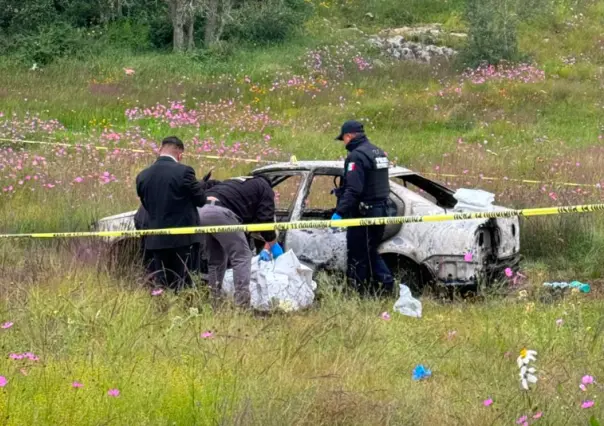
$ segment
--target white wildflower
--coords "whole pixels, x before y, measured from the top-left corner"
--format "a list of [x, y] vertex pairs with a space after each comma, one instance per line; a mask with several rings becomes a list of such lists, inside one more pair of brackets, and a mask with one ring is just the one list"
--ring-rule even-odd
[[538, 379], [536, 375], [536, 369], [529, 364], [536, 361], [537, 351], [531, 350], [523, 349], [520, 354], [517, 360], [517, 364], [520, 369], [519, 375], [522, 388], [529, 391], [529, 385], [537, 383]]

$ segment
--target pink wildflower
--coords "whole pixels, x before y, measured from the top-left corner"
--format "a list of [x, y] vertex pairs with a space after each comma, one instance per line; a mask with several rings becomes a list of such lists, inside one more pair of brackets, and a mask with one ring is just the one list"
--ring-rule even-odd
[[535, 413], [532, 418], [536, 420], [541, 418], [543, 414], [541, 411], [536, 413]]
[[587, 387], [583, 384], [580, 384], [579, 387], [581, 391], [585, 392], [587, 391]]
[[473, 254], [470, 252], [466, 252], [464, 256], [464, 261], [467, 262], [472, 262], [473, 258]]
[[14, 323], [12, 322], [7, 322], [3, 323], [0, 327], [2, 329], [8, 329], [12, 327]]
[[0, 387], [5, 387], [8, 383], [8, 381], [4, 376], [0, 376]]
[[211, 331], [207, 331], [203, 333], [202, 332], [201, 337], [204, 339], [210, 339], [214, 337], [213, 333]]
[[112, 389], [108, 390], [107, 394], [112, 397], [119, 397], [120, 395], [120, 391], [117, 389]]
[[596, 403], [592, 400], [588, 400], [590, 401], [584, 401], [581, 406], [581, 408], [586, 409], [593, 407], [595, 404]]
[[586, 375], [582, 377], [582, 384], [586, 385], [595, 383], [594, 382], [594, 378], [592, 377], [594, 376]]
[[506, 267], [505, 272], [506, 277], [511, 277], [513, 276], [513, 272], [511, 268], [507, 268]]
[[523, 416], [521, 417], [516, 420], [516, 424], [520, 424], [524, 425], [527, 421], [527, 416]]
[[79, 183], [83, 182], [84, 179], [83, 178], [78, 176], [78, 178], [77, 176], [74, 180], [74, 182]]
[[491, 406], [493, 404], [493, 400], [489, 398], [489, 399], [484, 400], [483, 403], [484, 406], [487, 407]]
[[384, 321], [389, 321], [391, 318], [390, 314], [387, 312], [383, 312], [381, 315], [381, 319], [386, 320]]
[[158, 296], [162, 294], [163, 293], [163, 289], [156, 289], [151, 292], [152, 297], [153, 296]]
[[74, 381], [72, 384], [72, 388], [83, 388], [84, 386], [83, 384], [77, 381]]

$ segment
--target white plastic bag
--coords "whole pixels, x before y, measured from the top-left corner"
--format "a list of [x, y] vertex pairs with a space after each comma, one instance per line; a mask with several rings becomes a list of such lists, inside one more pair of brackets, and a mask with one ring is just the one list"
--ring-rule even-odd
[[[251, 296], [251, 306], [255, 309], [265, 311], [277, 308], [286, 312], [298, 310], [312, 305], [315, 296], [316, 284], [312, 279], [312, 270], [299, 262], [293, 251], [289, 250], [274, 261], [268, 262], [259, 262], [258, 256], [252, 258], [251, 267], [250, 292]], [[233, 296], [234, 290], [233, 270], [231, 269], [226, 271], [223, 283], [223, 292], [228, 296]]]
[[394, 311], [398, 312], [404, 315], [417, 318], [421, 318], [422, 310], [422, 305], [420, 301], [412, 297], [410, 289], [404, 284], [400, 284], [400, 295], [397, 301], [394, 306]]
[[459, 188], [453, 195], [458, 202], [455, 206], [454, 210], [463, 211], [493, 211], [493, 204], [495, 200], [495, 195], [491, 193], [481, 190], [476, 190], [463, 188]]

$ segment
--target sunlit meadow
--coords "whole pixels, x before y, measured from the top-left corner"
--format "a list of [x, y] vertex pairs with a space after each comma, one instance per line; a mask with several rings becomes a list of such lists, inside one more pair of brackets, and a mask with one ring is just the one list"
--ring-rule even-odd
[[[318, 303], [308, 312], [260, 317], [228, 309], [212, 313], [203, 290], [176, 295], [146, 287], [137, 265], [117, 273], [108, 267], [102, 244], [96, 240], [0, 241], [0, 422], [4, 424], [453, 424], [598, 424], [602, 419], [601, 384], [604, 374], [600, 287], [604, 269], [604, 216], [597, 214], [522, 220], [523, 268], [500, 287], [487, 289], [477, 298], [442, 301], [425, 295], [423, 319], [415, 320], [392, 312], [393, 301], [360, 300], [341, 293], [339, 280], [320, 275]], [[118, 53], [81, 62], [65, 61], [33, 71], [8, 62], [0, 64], [0, 233], [88, 230], [95, 219], [137, 208], [134, 180], [138, 172], [152, 162], [162, 137], [175, 133], [187, 143], [186, 160], [201, 176], [213, 168], [218, 178], [244, 174], [264, 162], [343, 158], [346, 152], [333, 140], [343, 119], [356, 118], [364, 121], [370, 138], [386, 150], [392, 160], [454, 188], [480, 188], [494, 193], [498, 204], [513, 207], [541, 207], [602, 202], [604, 152], [601, 91], [604, 83], [601, 23], [604, 8], [587, 1], [580, 9], [562, 11], [557, 29], [521, 29], [521, 44], [534, 60], [521, 64], [463, 70], [450, 63], [425, 65], [390, 61], [361, 42], [362, 36], [332, 31], [322, 19], [309, 26], [312, 37], [282, 46], [237, 51], [231, 59], [202, 61], [184, 56], [160, 55], [132, 56]], [[541, 287], [545, 281], [590, 282], [593, 291], [555, 297]], [[529, 365], [538, 381], [524, 390], [518, 358], [524, 348], [538, 351]], [[431, 376], [417, 381], [411, 375], [419, 364], [431, 370]]]

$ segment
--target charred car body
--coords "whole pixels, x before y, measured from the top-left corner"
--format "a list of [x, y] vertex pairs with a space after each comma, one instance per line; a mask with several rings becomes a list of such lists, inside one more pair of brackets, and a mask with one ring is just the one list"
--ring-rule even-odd
[[[389, 266], [398, 277], [419, 284], [435, 281], [447, 285], [472, 285], [499, 279], [506, 268], [517, 269], [519, 262], [519, 220], [515, 218], [505, 218], [391, 225], [387, 226], [383, 241], [379, 250]], [[278, 163], [256, 169], [253, 174], [268, 177], [276, 194], [276, 222], [315, 220], [329, 220], [334, 210], [335, 198], [329, 194], [343, 174], [343, 162], [310, 161], [308, 162]], [[390, 181], [389, 216], [424, 216], [464, 210], [456, 209], [457, 201], [452, 190], [407, 169], [400, 167], [390, 167]], [[279, 240], [286, 250], [292, 249], [301, 261], [315, 270], [346, 271], [346, 244], [345, 229], [299, 229], [280, 231]], [[99, 231], [135, 229], [136, 210], [102, 219], [93, 227]], [[129, 245], [139, 251], [142, 240], [120, 238], [109, 241], [114, 249], [121, 250]], [[494, 211], [509, 210], [503, 207], [492, 206]], [[251, 235], [250, 242], [253, 250], [257, 245]]]

